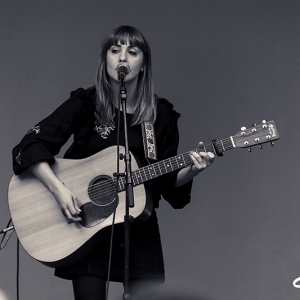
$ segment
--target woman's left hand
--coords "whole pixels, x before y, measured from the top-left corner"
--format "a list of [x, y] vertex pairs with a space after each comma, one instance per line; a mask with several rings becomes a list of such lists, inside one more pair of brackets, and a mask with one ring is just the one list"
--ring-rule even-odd
[[[190, 172], [191, 170], [194, 174], [194, 176], [195, 176], [213, 163], [215, 156], [212, 152], [202, 152], [202, 151], [198, 153], [194, 151], [193, 150], [190, 154], [191, 160], [192, 158], [193, 163], [190, 168]], [[200, 148], [203, 144], [201, 141], [199, 144], [199, 146]]]
[[[184, 168], [180, 170], [177, 176], [177, 179], [175, 183], [175, 188], [176, 188], [185, 184], [190, 181], [194, 177], [213, 163], [215, 156], [212, 152], [206, 152], [202, 151], [198, 153], [194, 151], [192, 151], [191, 153], [190, 151], [190, 156], [193, 162], [191, 165]], [[200, 141], [199, 145], [200, 147], [204, 144]]]

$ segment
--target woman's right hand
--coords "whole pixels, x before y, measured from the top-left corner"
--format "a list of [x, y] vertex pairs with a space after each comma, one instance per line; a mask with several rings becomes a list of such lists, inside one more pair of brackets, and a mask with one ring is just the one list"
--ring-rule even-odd
[[64, 185], [54, 173], [46, 161], [41, 161], [29, 167], [29, 170], [51, 191], [55, 198], [62, 212], [67, 219], [68, 223], [81, 221], [82, 220], [79, 216], [81, 211], [78, 204], [78, 200], [76, 196]]
[[53, 190], [52, 191], [53, 194], [63, 214], [67, 219], [68, 223], [77, 222], [82, 220], [79, 216], [79, 215], [81, 211], [78, 204], [78, 200], [76, 196], [63, 184], [61, 184], [61, 185]]

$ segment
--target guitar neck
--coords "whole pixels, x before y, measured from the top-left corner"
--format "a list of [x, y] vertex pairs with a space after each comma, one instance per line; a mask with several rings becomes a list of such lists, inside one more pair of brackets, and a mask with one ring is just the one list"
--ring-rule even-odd
[[[192, 164], [193, 163], [190, 154], [191, 151], [184, 153], [149, 165], [141, 168], [137, 170], [132, 171], [133, 185], [135, 186], [169, 173], [176, 170], [181, 169]], [[198, 153], [201, 152], [211, 152], [218, 155], [226, 151], [234, 148], [234, 137], [230, 137], [225, 139], [218, 141], [212, 143], [204, 146], [201, 146], [193, 150]], [[119, 192], [125, 190], [125, 178], [119, 178]]]

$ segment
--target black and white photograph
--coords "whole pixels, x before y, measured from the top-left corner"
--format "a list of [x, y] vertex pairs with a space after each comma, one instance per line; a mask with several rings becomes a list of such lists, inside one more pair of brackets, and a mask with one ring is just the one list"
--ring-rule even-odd
[[300, 296], [300, 168], [299, 160], [300, 70], [300, 2], [296, 0], [129, 0], [27, 0], [2, 0], [0, 12], [0, 75], [1, 97], [0, 124], [1, 153], [0, 166], [0, 300], [238, 300], [297, 300]]

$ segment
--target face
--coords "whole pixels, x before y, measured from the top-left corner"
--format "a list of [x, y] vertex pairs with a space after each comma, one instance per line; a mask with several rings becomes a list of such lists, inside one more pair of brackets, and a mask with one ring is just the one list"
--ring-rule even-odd
[[118, 77], [117, 70], [118, 65], [123, 62], [129, 65], [131, 71], [126, 75], [125, 81], [130, 81], [135, 79], [137, 80], [139, 74], [142, 68], [144, 58], [143, 53], [138, 47], [134, 47], [127, 44], [123, 45], [119, 43], [117, 45], [113, 45], [108, 49], [106, 57], [107, 66], [107, 70], [109, 77], [113, 80], [118, 81]]

